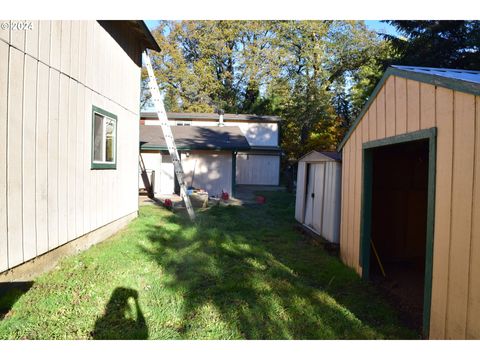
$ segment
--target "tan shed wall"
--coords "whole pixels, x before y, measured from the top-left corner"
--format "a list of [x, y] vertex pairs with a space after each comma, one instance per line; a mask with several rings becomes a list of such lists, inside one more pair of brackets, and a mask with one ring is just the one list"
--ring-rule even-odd
[[430, 337], [434, 339], [480, 338], [480, 232], [480, 109], [480, 97], [427, 84], [392, 76], [386, 82], [343, 148], [341, 230], [340, 250], [342, 260], [361, 274], [362, 270], [359, 263], [362, 166], [362, 143], [382, 138], [433, 127], [437, 127], [437, 146], [434, 248]]
[[[133, 212], [137, 211], [139, 114], [140, 70], [109, 34], [95, 21], [33, 21], [33, 31], [0, 31], [0, 272], [18, 265]], [[118, 115], [117, 170], [91, 170], [92, 104]]]

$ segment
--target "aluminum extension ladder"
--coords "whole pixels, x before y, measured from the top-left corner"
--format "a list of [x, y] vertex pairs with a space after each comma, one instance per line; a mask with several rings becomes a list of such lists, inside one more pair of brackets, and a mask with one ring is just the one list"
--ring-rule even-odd
[[188, 213], [191, 220], [195, 220], [195, 213], [188, 195], [184, 178], [185, 178], [183, 169], [175, 142], [167, 116], [165, 109], [151, 63], [149, 54], [147, 49], [146, 51], [142, 54], [144, 66], [146, 66], [149, 78], [149, 88], [152, 98], [164, 136], [170, 156], [171, 156], [175, 174], [179, 183], [181, 196], [185, 204]]

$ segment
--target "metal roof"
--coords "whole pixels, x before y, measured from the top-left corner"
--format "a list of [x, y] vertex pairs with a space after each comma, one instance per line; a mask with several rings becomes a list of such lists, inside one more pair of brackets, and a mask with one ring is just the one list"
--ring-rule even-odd
[[[224, 114], [224, 121], [256, 122], [280, 122], [281, 118], [277, 116], [258, 115], [252, 114]], [[201, 120], [209, 120], [218, 121], [220, 116], [216, 113], [191, 113], [171, 112], [167, 112], [167, 116], [169, 120], [190, 120], [194, 121]], [[156, 112], [141, 112], [141, 119], [158, 119]]]
[[[237, 126], [210, 127], [188, 126], [172, 126], [172, 131], [178, 150], [246, 150], [250, 149], [248, 141]], [[149, 125], [140, 125], [140, 143], [142, 149], [154, 149], [167, 150], [167, 147], [161, 126]]]
[[386, 81], [388, 77], [395, 76], [443, 87], [458, 91], [469, 93], [480, 97], [480, 71], [453, 69], [404, 66], [392, 66], [387, 69], [382, 78], [378, 83], [368, 100], [355, 120], [351, 125], [349, 130], [336, 150], [341, 151], [343, 147], [369, 108], [371, 104]]
[[391, 67], [402, 70], [414, 72], [418, 73], [438, 76], [453, 79], [475, 83], [480, 84], [480, 71], [466, 70], [457, 69], [439, 68], [420, 67], [406, 66], [398, 66], [396, 65]]

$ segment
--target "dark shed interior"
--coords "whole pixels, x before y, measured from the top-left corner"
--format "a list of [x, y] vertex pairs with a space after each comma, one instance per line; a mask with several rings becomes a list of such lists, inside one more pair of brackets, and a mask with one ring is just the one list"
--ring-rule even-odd
[[407, 319], [413, 327], [421, 329], [423, 309], [426, 243], [428, 174], [428, 141], [422, 140], [375, 148], [373, 152], [372, 213], [370, 269], [370, 278], [386, 288], [394, 301], [403, 311]]

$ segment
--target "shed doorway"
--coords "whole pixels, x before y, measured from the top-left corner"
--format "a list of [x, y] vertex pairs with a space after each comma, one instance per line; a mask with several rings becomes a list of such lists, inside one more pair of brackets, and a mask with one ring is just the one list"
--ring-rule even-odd
[[409, 141], [400, 141], [407, 139], [404, 135], [398, 139], [392, 138], [392, 142], [380, 141], [380, 146], [375, 146], [374, 142], [364, 150], [364, 200], [362, 208], [362, 248], [363, 276], [371, 281], [385, 291], [390, 299], [400, 311], [405, 321], [424, 335], [428, 335], [431, 289], [432, 242], [433, 236], [433, 207], [435, 156], [434, 138], [419, 137]]

